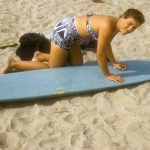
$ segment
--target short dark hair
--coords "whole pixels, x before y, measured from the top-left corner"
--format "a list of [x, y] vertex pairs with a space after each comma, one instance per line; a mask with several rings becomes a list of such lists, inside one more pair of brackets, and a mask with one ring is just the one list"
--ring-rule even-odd
[[140, 24], [142, 24], [146, 21], [145, 20], [144, 16], [142, 12], [136, 9], [132, 8], [128, 9], [120, 16], [126, 18], [131, 17], [135, 18]]
[[33, 57], [36, 50], [40, 51], [44, 53], [49, 53], [50, 49], [50, 43], [49, 39], [48, 39], [43, 35], [35, 33], [27, 33], [23, 35], [22, 35], [19, 40], [20, 44], [16, 51], [16, 55], [20, 57], [22, 61], [23, 60], [32, 60]]

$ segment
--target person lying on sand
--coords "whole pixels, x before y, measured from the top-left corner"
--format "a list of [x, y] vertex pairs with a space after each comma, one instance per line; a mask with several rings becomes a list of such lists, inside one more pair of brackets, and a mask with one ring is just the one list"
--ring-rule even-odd
[[80, 42], [79, 44], [80, 39], [84, 39], [97, 40], [97, 44], [96, 55], [97, 61], [106, 79], [111, 80], [115, 82], [122, 82], [123, 78], [119, 75], [113, 74], [109, 71], [107, 64], [107, 58], [109, 59], [112, 65], [116, 68], [120, 70], [126, 70], [127, 68], [126, 64], [121, 64], [117, 62], [112, 52], [111, 43], [112, 40], [115, 36], [119, 32], [124, 35], [128, 34], [132, 32], [145, 22], [144, 16], [139, 10], [135, 9], [128, 9], [118, 18], [112, 16], [98, 15], [83, 16], [69, 17], [66, 18], [57, 23], [52, 32], [50, 38], [51, 42], [51, 46], [48, 62], [48, 64], [42, 62], [36, 61], [20, 61], [13, 59], [9, 59], [7, 64], [3, 69], [2, 67], [1, 73], [6, 73], [12, 70], [12, 69], [27, 70], [43, 69], [48, 68], [60, 67], [64, 66], [65, 62], [69, 59], [70, 64], [74, 66], [83, 64], [83, 56], [81, 51]]

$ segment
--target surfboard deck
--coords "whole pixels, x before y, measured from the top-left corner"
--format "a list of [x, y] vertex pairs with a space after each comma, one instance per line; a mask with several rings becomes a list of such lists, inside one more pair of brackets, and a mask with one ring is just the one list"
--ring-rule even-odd
[[142, 82], [150, 80], [150, 60], [131, 60], [129, 61], [124, 61], [120, 62], [128, 65], [128, 69], [125, 71], [119, 71], [115, 69], [109, 64], [109, 68], [110, 72], [120, 75], [124, 78], [125, 82], [120, 83], [116, 83], [105, 79], [97, 63], [86, 64], [82, 66], [71, 67], [66, 67], [46, 69], [31, 71], [18, 72], [6, 74], [0, 74], [0, 102], [31, 100], [34, 100], [42, 98], [52, 97], [56, 97], [65, 95], [69, 94], [88, 93], [88, 92], [105, 90], [113, 88], [117, 88]]

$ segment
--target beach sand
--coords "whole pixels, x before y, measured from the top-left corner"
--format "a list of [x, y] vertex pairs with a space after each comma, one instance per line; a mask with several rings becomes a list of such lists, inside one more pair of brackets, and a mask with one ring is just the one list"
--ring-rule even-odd
[[[4, 104], [0, 104], [0, 150], [150, 150], [150, 82], [140, 84], [126, 87], [120, 89], [116, 89], [100, 92], [88, 94], [72, 96], [54, 99], [46, 99], [38, 101], [8, 103]], [[104, 0], [104, 3], [95, 3], [90, 0], [0, 0], [0, 40], [10, 39], [16, 42], [18, 42], [19, 37], [26, 32], [34, 32], [48, 34], [57, 21], [69, 15], [85, 15], [91, 13], [117, 16], [122, 12], [131, 7], [140, 9], [144, 14], [146, 19], [146, 23], [133, 33], [126, 36], [117, 35], [115, 39], [112, 42], [113, 52], [118, 60], [146, 59], [150, 59], [150, 44], [149, 40], [150, 26], [150, 10], [150, 1], [144, 0], [140, 1], [136, 0]], [[6, 64], [8, 57], [16, 57], [15, 54], [16, 47], [8, 47], [4, 49], [0, 49], [0, 67]], [[83, 58], [87, 61], [95, 60], [95, 54], [90, 52]]]

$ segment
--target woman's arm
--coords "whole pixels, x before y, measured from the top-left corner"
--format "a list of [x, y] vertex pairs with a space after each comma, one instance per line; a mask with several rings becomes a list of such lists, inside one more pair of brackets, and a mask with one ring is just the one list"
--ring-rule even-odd
[[108, 54], [111, 59], [110, 61], [115, 62], [115, 60], [112, 53], [111, 52], [109, 48], [108, 50], [108, 44], [109, 46], [112, 39], [112, 35], [113, 31], [111, 24], [106, 22], [101, 25], [100, 26], [97, 46], [97, 50], [96, 55], [98, 63], [105, 77], [109, 80], [111, 80], [117, 82], [122, 82], [123, 80], [123, 78], [117, 75], [111, 74], [109, 71], [107, 64], [107, 56]]
[[127, 69], [127, 65], [125, 64], [121, 64], [117, 62], [113, 54], [112, 49], [110, 43], [107, 47], [106, 53], [107, 57], [110, 61], [113, 67], [119, 70], [123, 71]]
[[106, 50], [106, 55], [107, 57], [110, 61], [112, 65], [116, 63], [117, 63], [117, 62], [114, 56], [112, 51], [111, 44], [108, 44]]

